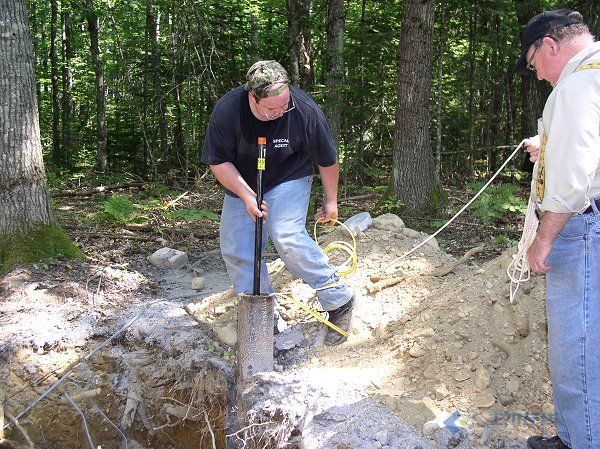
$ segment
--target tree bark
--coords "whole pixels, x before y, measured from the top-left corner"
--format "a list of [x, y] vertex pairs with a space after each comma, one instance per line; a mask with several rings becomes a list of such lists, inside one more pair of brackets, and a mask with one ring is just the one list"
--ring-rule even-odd
[[440, 19], [440, 39], [438, 51], [437, 70], [437, 91], [436, 96], [437, 100], [436, 109], [436, 141], [435, 164], [435, 170], [436, 182], [440, 182], [441, 176], [441, 163], [442, 141], [443, 99], [443, 62], [446, 43], [445, 7], [443, 2], [439, 4], [441, 16]]
[[60, 137], [60, 111], [59, 88], [58, 50], [57, 36], [58, 18], [58, 9], [57, 0], [51, 0], [51, 18], [50, 41], [51, 74], [52, 96], [52, 158], [54, 163], [59, 167], [62, 162], [61, 146]]
[[23, 0], [0, 0], [0, 70], [0, 235], [21, 234], [38, 225], [45, 225], [54, 222], [50, 204], [43, 163], [35, 92], [33, 47], [28, 30], [28, 16]]
[[342, 86], [344, 71], [343, 48], [344, 26], [344, 7], [343, 0], [327, 0], [327, 31], [326, 72], [326, 102], [327, 106], [325, 112], [329, 125], [333, 140], [338, 149], [339, 147], [341, 124]]
[[310, 21], [310, 17], [312, 8], [312, 0], [287, 0], [289, 37], [290, 41], [290, 65], [291, 69], [290, 73], [292, 83], [301, 87], [302, 89], [310, 91], [314, 83]]
[[433, 51], [434, 0], [405, 0], [403, 7], [403, 15], [398, 56], [398, 67], [397, 106], [393, 158], [393, 193], [405, 206], [408, 211], [419, 211], [438, 208], [434, 200], [434, 191], [437, 187], [433, 171], [434, 166], [429, 134], [429, 98], [432, 79]]
[[62, 59], [63, 63], [62, 72], [62, 146], [63, 158], [66, 168], [71, 168], [72, 164], [72, 110], [73, 110], [71, 89], [72, 91], [73, 78], [71, 64], [73, 53], [71, 42], [71, 33], [70, 14], [69, 7], [64, 0], [63, 0], [61, 7], [62, 48]]
[[[515, 75], [521, 79], [520, 92], [522, 108], [521, 121], [521, 131], [524, 136], [531, 136], [537, 134], [537, 120], [541, 115], [545, 101], [549, 93], [549, 88], [536, 81], [535, 76], [527, 76]], [[535, 15], [543, 10], [539, 0], [515, 0], [515, 6], [518, 20], [522, 31], [529, 20]]]
[[164, 95], [162, 87], [160, 60], [160, 55], [158, 45], [158, 33], [157, 20], [154, 14], [152, 0], [147, 0], [146, 7], [146, 19], [152, 55], [151, 63], [152, 65], [151, 69], [153, 75], [155, 102], [157, 108], [160, 142], [160, 147], [162, 155], [163, 168], [166, 174], [171, 166], [168, 149], [167, 130], [164, 106]]
[[105, 94], [103, 64], [100, 57], [99, 40], [99, 24], [97, 15], [94, 8], [93, 0], [86, 0], [88, 29], [90, 36], [90, 48], [95, 72], [97, 111], [97, 133], [98, 137], [97, 160], [97, 166], [99, 172], [105, 173], [107, 168], [107, 142]]

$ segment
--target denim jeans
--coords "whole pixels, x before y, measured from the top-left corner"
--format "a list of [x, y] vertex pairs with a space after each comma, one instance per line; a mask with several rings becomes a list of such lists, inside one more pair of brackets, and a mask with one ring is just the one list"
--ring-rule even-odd
[[600, 213], [595, 211], [588, 214], [573, 216], [564, 227], [555, 241], [547, 261], [551, 268], [550, 272], [546, 275], [547, 291], [548, 348], [548, 361], [552, 380], [559, 438], [573, 449], [600, 449]]
[[[310, 237], [305, 228], [307, 211], [312, 183], [312, 175], [280, 184], [263, 195], [268, 207], [268, 214], [263, 229], [263, 253], [269, 238], [289, 271], [295, 276], [300, 278], [313, 288], [317, 289], [339, 282], [339, 277], [316, 242]], [[253, 273], [255, 224], [248, 215], [243, 200], [225, 194], [220, 225], [220, 242], [222, 255], [225, 262], [230, 279], [237, 294], [253, 292]], [[332, 287], [316, 292], [322, 307], [326, 311], [335, 309], [347, 303], [353, 294], [343, 283]], [[273, 289], [269, 281], [266, 265], [263, 260], [261, 272], [261, 293], [273, 293]]]

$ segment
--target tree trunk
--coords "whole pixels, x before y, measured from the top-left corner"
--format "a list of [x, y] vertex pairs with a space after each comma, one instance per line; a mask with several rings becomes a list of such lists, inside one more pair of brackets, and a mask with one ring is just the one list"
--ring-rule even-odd
[[28, 33], [28, 17], [23, 0], [0, 0], [0, 80], [0, 236], [13, 235], [20, 235], [39, 225], [46, 225], [52, 223], [53, 219], [45, 176], [35, 93], [33, 46]]
[[72, 164], [72, 110], [73, 110], [71, 93], [73, 81], [71, 63], [73, 56], [71, 41], [71, 36], [70, 13], [66, 2], [63, 0], [61, 7], [62, 41], [62, 59], [63, 63], [62, 72], [62, 144], [63, 158], [66, 168], [71, 168]]
[[[366, 83], [365, 64], [364, 60], [365, 58], [364, 52], [361, 52], [359, 65], [360, 71], [360, 94], [358, 99], [359, 111], [358, 117], [359, 123], [359, 136], [358, 159], [360, 164], [364, 163], [365, 155], [365, 130], [366, 126], [365, 119], [365, 102]], [[366, 0], [361, 0], [360, 32], [360, 48], [365, 48], [366, 32]]]
[[312, 7], [312, 0], [287, 0], [288, 16], [288, 24], [290, 44], [291, 71], [290, 72], [292, 83], [301, 87], [302, 89], [310, 91], [314, 82], [313, 66], [311, 42], [311, 35], [310, 18]]
[[443, 2], [439, 4], [441, 14], [440, 19], [440, 39], [438, 51], [437, 70], [437, 91], [436, 96], [437, 100], [436, 109], [436, 114], [437, 118], [436, 123], [436, 141], [435, 164], [435, 170], [436, 182], [440, 182], [441, 176], [441, 163], [442, 141], [443, 93], [443, 61], [446, 42], [445, 6]]
[[339, 148], [341, 120], [342, 86], [344, 71], [343, 48], [344, 24], [344, 7], [343, 0], [327, 0], [327, 46], [325, 67], [326, 69], [326, 102], [327, 106], [325, 112], [333, 138], [335, 145]]
[[152, 70], [154, 86], [154, 93], [156, 100], [159, 127], [160, 145], [164, 172], [167, 173], [171, 166], [170, 156], [168, 150], [167, 130], [164, 106], [164, 95], [162, 87], [160, 61], [160, 55], [158, 45], [158, 33], [157, 20], [153, 12], [152, 0], [147, 0], [146, 7], [146, 20], [148, 29], [152, 55]]
[[[543, 87], [542, 83], [538, 83], [534, 76], [525, 76], [517, 75], [521, 80], [520, 92], [522, 108], [521, 121], [521, 132], [523, 136], [531, 136], [537, 134], [537, 120], [541, 115], [545, 101], [549, 91]], [[517, 16], [521, 31], [532, 17], [543, 10], [539, 0], [515, 0], [515, 5]]]
[[97, 114], [97, 131], [98, 137], [97, 160], [97, 170], [103, 173], [107, 170], [107, 140], [106, 119], [105, 92], [103, 66], [100, 56], [99, 41], [99, 25], [97, 16], [94, 7], [93, 0], [86, 0], [88, 29], [90, 36], [90, 47], [94, 67], [96, 84]]
[[[39, 40], [38, 36], [40, 30], [38, 30], [40, 27], [38, 26], [39, 22], [38, 20], [36, 2], [32, 2], [31, 11], [31, 18], [33, 39], [34, 61], [34, 71], [40, 67], [38, 65], [40, 60], [39, 55]], [[42, 115], [42, 105], [41, 82], [39, 81], [40, 75], [36, 83], [36, 96], [38, 108], [38, 123], [42, 122], [41, 121]], [[43, 37], [43, 32], [44, 24], [42, 19], [41, 27], [41, 33]]]
[[51, 0], [51, 19], [50, 42], [50, 48], [52, 91], [52, 158], [55, 165], [60, 166], [63, 162], [61, 153], [60, 130], [60, 112], [59, 89], [58, 48], [57, 37], [58, 9], [57, 0]]
[[437, 209], [436, 193], [438, 189], [435, 182], [433, 158], [429, 134], [429, 98], [432, 79], [433, 51], [434, 0], [405, 0], [403, 7], [403, 15], [398, 56], [398, 69], [397, 106], [393, 158], [393, 193], [405, 206], [407, 210], [417, 212]]
[[475, 176], [475, 171], [474, 162], [475, 158], [474, 137], [474, 126], [475, 114], [474, 109], [475, 97], [475, 53], [474, 49], [475, 43], [475, 12], [470, 8], [469, 17], [469, 43], [468, 47], [469, 61], [469, 98], [468, 105], [469, 127], [469, 154], [468, 158], [469, 166], [469, 175], [472, 181]]

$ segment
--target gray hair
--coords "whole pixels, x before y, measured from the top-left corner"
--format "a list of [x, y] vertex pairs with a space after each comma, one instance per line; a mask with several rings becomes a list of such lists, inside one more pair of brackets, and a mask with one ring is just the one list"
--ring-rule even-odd
[[554, 28], [548, 33], [534, 42], [535, 48], [540, 48], [543, 42], [544, 37], [549, 37], [558, 42], [567, 42], [583, 35], [588, 35], [595, 39], [591, 33], [588, 26], [583, 21], [583, 17], [578, 11], [574, 11], [569, 14], [570, 18], [581, 22], [569, 25], [560, 25]]

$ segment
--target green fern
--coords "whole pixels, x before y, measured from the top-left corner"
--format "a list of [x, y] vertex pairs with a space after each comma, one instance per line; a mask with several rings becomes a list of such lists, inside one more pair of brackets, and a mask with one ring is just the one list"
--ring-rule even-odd
[[124, 195], [112, 195], [104, 204], [104, 211], [106, 215], [110, 220], [122, 223], [127, 223], [131, 222], [134, 212], [134, 208], [128, 196]]
[[209, 210], [186, 209], [171, 211], [165, 214], [166, 217], [172, 219], [182, 219], [189, 222], [199, 221], [205, 218], [207, 218], [213, 221], [218, 222], [220, 218], [218, 215]]

